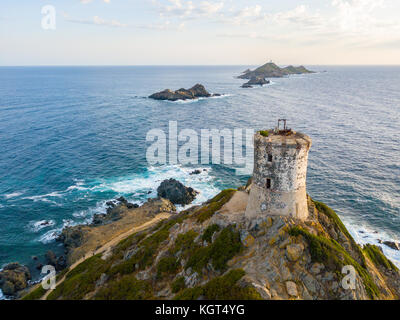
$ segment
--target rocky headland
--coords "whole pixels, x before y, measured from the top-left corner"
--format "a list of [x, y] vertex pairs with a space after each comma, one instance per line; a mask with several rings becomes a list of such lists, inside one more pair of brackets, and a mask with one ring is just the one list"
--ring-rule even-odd
[[187, 89], [182, 88], [175, 91], [169, 90], [171, 89], [166, 89], [160, 92], [155, 93], [149, 96], [149, 98], [157, 100], [166, 100], [170, 101], [187, 100], [192, 100], [200, 98], [206, 98], [210, 97], [221, 96], [221, 94], [212, 94], [207, 91], [204, 86], [200, 84], [197, 84], [192, 87], [193, 88]]
[[[125, 212], [121, 219], [98, 226], [73, 227], [83, 233], [80, 241], [67, 249], [73, 253], [69, 258], [70, 263], [87, 252], [94, 252], [77, 261], [73, 269], [65, 270], [55, 290], [47, 292], [38, 286], [27, 295], [25, 299], [142, 299], [264, 299], [268, 300], [293, 299], [319, 300], [324, 299], [366, 300], [371, 299], [400, 299], [400, 273], [396, 266], [386, 258], [378, 246], [368, 245], [361, 247], [356, 243], [334, 211], [325, 205], [308, 197], [309, 220], [301, 221], [288, 217], [266, 217], [248, 221], [244, 215], [252, 184], [251, 179], [248, 184], [238, 189], [227, 189], [203, 204], [177, 213], [169, 200], [153, 199], [139, 208], [128, 209], [123, 202], [116, 205]], [[115, 238], [115, 230], [120, 230], [117, 224], [125, 218], [125, 222], [135, 219], [149, 220], [161, 212], [169, 212], [163, 221], [118, 239], [113, 245], [94, 251], [97, 243], [94, 239], [104, 239], [104, 243]], [[356, 273], [354, 289], [345, 289], [342, 284], [344, 275], [341, 268], [346, 265], [353, 266]], [[103, 236], [90, 236], [92, 229]]]

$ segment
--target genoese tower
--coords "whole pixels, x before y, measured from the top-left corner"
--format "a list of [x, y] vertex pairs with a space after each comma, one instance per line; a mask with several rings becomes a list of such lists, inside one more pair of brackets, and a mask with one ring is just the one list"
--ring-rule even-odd
[[[308, 210], [306, 192], [306, 180], [308, 157], [308, 153], [312, 143], [311, 138], [304, 134], [291, 130], [286, 127], [286, 119], [279, 119], [278, 126], [275, 130], [257, 132], [254, 137], [254, 158], [253, 181], [245, 214], [246, 217], [250, 219], [268, 216], [288, 216], [305, 221], [308, 217]], [[283, 128], [279, 127], [283, 122]]]

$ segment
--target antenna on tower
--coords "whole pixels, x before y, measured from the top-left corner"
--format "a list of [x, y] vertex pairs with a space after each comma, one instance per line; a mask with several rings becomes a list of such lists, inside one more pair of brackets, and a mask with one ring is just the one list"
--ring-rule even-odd
[[[278, 125], [277, 130], [279, 134], [289, 134], [293, 131], [289, 128], [287, 128], [287, 119], [278, 119]], [[280, 128], [280, 123], [283, 122], [283, 129]]]

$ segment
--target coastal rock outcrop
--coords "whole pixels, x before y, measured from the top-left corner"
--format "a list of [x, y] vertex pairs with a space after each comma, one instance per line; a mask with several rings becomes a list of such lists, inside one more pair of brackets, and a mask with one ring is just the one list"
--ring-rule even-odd
[[106, 202], [106, 204], [108, 207], [105, 214], [102, 213], [93, 215], [92, 222], [93, 225], [101, 225], [113, 222], [121, 219], [126, 209], [135, 209], [139, 207], [139, 204], [130, 203], [122, 196], [114, 200]]
[[61, 233], [57, 238], [56, 240], [61, 242], [63, 243], [65, 248], [69, 251], [72, 249], [79, 247], [83, 242], [85, 231], [83, 230], [83, 226], [74, 226], [70, 227], [67, 227], [63, 229]]
[[400, 244], [396, 242], [392, 241], [385, 241], [382, 243], [389, 247], [395, 250], [399, 251], [400, 249]]
[[180, 182], [172, 178], [163, 181], [157, 189], [158, 196], [170, 200], [174, 204], [178, 204], [183, 205], [190, 204], [195, 198], [198, 193], [197, 191], [190, 187], [186, 187]]
[[215, 96], [220, 96], [220, 94], [211, 94], [206, 90], [204, 86], [200, 84], [196, 84], [196, 85], [189, 89], [182, 88], [175, 91], [169, 90], [171, 89], [166, 89], [160, 92], [155, 93], [149, 96], [149, 98], [157, 100], [167, 100], [171, 101], [184, 100], [191, 100], [201, 98], [205, 98]]
[[17, 263], [11, 263], [6, 265], [0, 273], [0, 288], [4, 295], [10, 296], [14, 296], [18, 294], [18, 292], [28, 287], [28, 280], [32, 279], [28, 268]]
[[63, 255], [57, 257], [53, 251], [49, 250], [45, 255], [47, 265], [48, 264], [54, 266], [57, 271], [60, 271], [66, 268], [67, 266], [67, 261], [65, 256]]

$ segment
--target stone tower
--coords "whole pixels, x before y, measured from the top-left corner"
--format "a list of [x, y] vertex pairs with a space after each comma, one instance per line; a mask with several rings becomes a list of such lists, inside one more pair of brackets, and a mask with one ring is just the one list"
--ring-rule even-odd
[[306, 178], [308, 158], [308, 153], [312, 143], [311, 138], [304, 134], [286, 128], [286, 120], [284, 120], [285, 125], [283, 130], [279, 130], [279, 120], [278, 127], [274, 130], [257, 132], [254, 137], [254, 159], [253, 180], [245, 215], [249, 219], [266, 216], [290, 216], [297, 219], [306, 220], [308, 217], [308, 210], [306, 192]]

